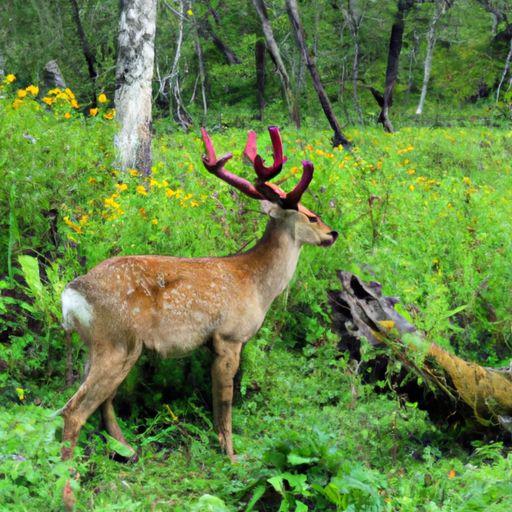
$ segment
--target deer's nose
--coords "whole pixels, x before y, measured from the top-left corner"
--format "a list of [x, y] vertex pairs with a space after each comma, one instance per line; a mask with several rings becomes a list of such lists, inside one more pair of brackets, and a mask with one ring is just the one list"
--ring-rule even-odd
[[331, 235], [333, 239], [333, 244], [336, 241], [339, 235], [337, 231], [332, 231], [328, 233], [330, 234], [328, 235]]

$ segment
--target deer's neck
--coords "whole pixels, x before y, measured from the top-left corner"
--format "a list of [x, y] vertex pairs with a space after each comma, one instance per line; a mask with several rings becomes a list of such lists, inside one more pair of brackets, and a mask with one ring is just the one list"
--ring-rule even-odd
[[269, 308], [273, 300], [286, 288], [293, 276], [296, 268], [301, 247], [296, 241], [285, 225], [281, 221], [274, 219], [269, 219], [264, 235], [252, 249], [243, 255], [246, 260], [248, 271], [252, 276], [259, 294], [260, 303], [265, 310]]

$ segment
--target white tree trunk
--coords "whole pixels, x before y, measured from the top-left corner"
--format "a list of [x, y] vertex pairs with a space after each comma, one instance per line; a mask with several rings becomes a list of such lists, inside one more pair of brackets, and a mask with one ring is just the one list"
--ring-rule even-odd
[[446, 7], [445, 4], [445, 0], [436, 0], [435, 5], [435, 10], [431, 20], [427, 34], [427, 49], [424, 64], [424, 75], [420, 98], [416, 112], [417, 115], [422, 115], [427, 93], [431, 70], [433, 53], [436, 40], [436, 26], [440, 18], [445, 11]]
[[[512, 37], [510, 40], [510, 48], [506, 58], [504, 69], [497, 89], [496, 96], [496, 102], [499, 102], [500, 91], [503, 84], [509, 72], [512, 58]], [[511, 77], [511, 84], [512, 82], [512, 75]]]
[[115, 139], [115, 144], [118, 151], [119, 163], [122, 169], [135, 168], [146, 174], [150, 173], [151, 163], [152, 83], [154, 63], [154, 45], [156, 18], [156, 0], [122, 0], [118, 42], [118, 53], [116, 71], [116, 83], [115, 102], [119, 127], [119, 131]]

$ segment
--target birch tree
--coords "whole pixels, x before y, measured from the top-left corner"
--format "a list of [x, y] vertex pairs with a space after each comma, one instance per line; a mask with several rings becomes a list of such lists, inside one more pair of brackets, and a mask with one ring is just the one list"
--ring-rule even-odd
[[358, 88], [359, 75], [360, 55], [360, 28], [363, 18], [364, 7], [361, 2], [357, 2], [357, 0], [340, 0], [340, 8], [351, 35], [354, 47], [354, 54], [352, 68], [352, 83], [354, 104], [358, 117], [359, 123], [363, 125], [363, 118], [361, 106], [359, 101]]
[[136, 168], [146, 175], [150, 173], [152, 160], [151, 147], [152, 101], [152, 83], [154, 64], [154, 46], [156, 18], [156, 0], [122, 0], [119, 28], [115, 100], [119, 130], [115, 140], [121, 169]]
[[437, 35], [436, 31], [437, 25], [441, 17], [452, 4], [451, 0], [435, 0], [434, 12], [430, 21], [427, 33], [427, 46], [424, 64], [424, 74], [420, 98], [416, 112], [417, 115], [421, 115], [423, 111], [424, 105], [426, 99], [432, 64], [432, 59]]

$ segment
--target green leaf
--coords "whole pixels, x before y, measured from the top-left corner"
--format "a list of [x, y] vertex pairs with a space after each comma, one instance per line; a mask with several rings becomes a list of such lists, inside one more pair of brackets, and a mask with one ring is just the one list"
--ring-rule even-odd
[[107, 448], [113, 451], [119, 455], [123, 457], [128, 458], [132, 457], [134, 454], [133, 450], [108, 434], [104, 432], [103, 434], [107, 441]]
[[251, 512], [253, 509], [255, 505], [261, 498], [264, 495], [266, 488], [264, 485], [259, 485], [254, 489], [253, 494], [251, 499], [247, 505], [245, 512]]
[[287, 459], [288, 463], [295, 466], [296, 465], [300, 465], [309, 464], [313, 463], [318, 462], [319, 459], [316, 457], [303, 457], [299, 455], [293, 453], [289, 453], [291, 454], [288, 454]]
[[37, 259], [31, 256], [26, 255], [22, 255], [17, 258], [21, 267], [22, 273], [25, 280], [35, 298], [38, 299], [42, 298], [44, 294], [44, 288], [40, 278], [39, 271], [39, 264]]
[[205, 494], [200, 497], [196, 504], [191, 508], [192, 512], [229, 512], [229, 510], [223, 501], [219, 498], [215, 496], [209, 494]]
[[451, 310], [441, 317], [442, 319], [446, 319], [451, 317], [464, 310], [469, 306], [466, 304], [465, 304]]

